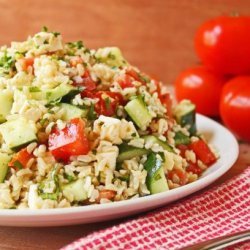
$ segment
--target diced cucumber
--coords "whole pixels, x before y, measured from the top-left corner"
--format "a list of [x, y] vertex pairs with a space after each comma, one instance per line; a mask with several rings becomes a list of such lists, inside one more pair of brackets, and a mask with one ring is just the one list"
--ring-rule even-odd
[[76, 93], [79, 91], [74, 86], [67, 84], [62, 84], [57, 87], [51, 90], [47, 91], [46, 92], [46, 99], [47, 99], [49, 103], [56, 100], [61, 98], [67, 95], [69, 95], [73, 92]]
[[[49, 176], [40, 183], [37, 190], [38, 191], [38, 195], [43, 199], [57, 200], [59, 195], [59, 183], [58, 174], [59, 166], [57, 165], [55, 165], [53, 169], [50, 173]], [[50, 190], [50, 192], [47, 192], [46, 188]]]
[[135, 123], [140, 129], [145, 130], [147, 126], [148, 126], [152, 119], [152, 117], [149, 112], [146, 106], [141, 97], [137, 96], [139, 97], [134, 98], [133, 100], [129, 101], [125, 107], [125, 109], [128, 114]]
[[85, 179], [82, 178], [70, 183], [63, 186], [62, 187], [63, 195], [70, 201], [73, 196], [73, 200], [77, 202], [83, 201], [87, 199], [87, 192], [84, 188], [85, 183]]
[[82, 109], [76, 106], [70, 104], [64, 103], [60, 103], [58, 106], [64, 109], [65, 112], [64, 113], [62, 117], [62, 118], [64, 121], [68, 121], [74, 118], [77, 118], [86, 117], [88, 113], [88, 110], [86, 109]]
[[12, 107], [13, 101], [13, 96], [11, 92], [12, 91], [6, 90], [1, 90], [0, 93], [0, 123], [2, 123], [6, 121], [6, 116], [10, 114], [10, 111]]
[[196, 109], [195, 105], [188, 100], [183, 100], [177, 105], [175, 109], [174, 114], [178, 123], [183, 127], [187, 127], [187, 128], [192, 136], [193, 135], [196, 134]]
[[189, 137], [181, 132], [182, 131], [179, 131], [175, 133], [175, 137], [174, 138], [176, 147], [177, 146], [181, 144], [185, 144], [186, 145], [190, 143], [191, 141]]
[[141, 156], [149, 153], [149, 150], [143, 148], [139, 148], [131, 146], [125, 143], [124, 143], [119, 146], [119, 154], [117, 160], [117, 162], [123, 162], [124, 160], [128, 160], [138, 156]]
[[50, 103], [61, 98], [65, 98], [69, 95], [75, 95], [80, 92], [79, 91], [78, 88], [75, 87], [69, 84], [62, 84], [53, 89], [45, 90], [40, 90], [39, 92], [39, 88], [32, 88], [29, 90], [31, 98], [37, 100], [44, 100], [48, 102], [46, 103]]
[[154, 194], [162, 192], [169, 190], [168, 184], [166, 179], [162, 165], [162, 161], [160, 157], [159, 159], [155, 153], [150, 153], [144, 165], [145, 170], [147, 171], [147, 175], [146, 182], [148, 188], [152, 195], [153, 194]]
[[2, 135], [5, 142], [9, 148], [13, 150], [17, 150], [30, 143], [37, 140], [37, 137], [32, 124], [27, 120], [23, 118], [19, 118], [17, 119], [8, 121], [0, 125], [0, 132]]
[[145, 143], [149, 143], [153, 145], [153, 144], [157, 144], [163, 148], [163, 149], [168, 151], [170, 152], [174, 152], [173, 148], [165, 142], [161, 140], [155, 136], [151, 135], [148, 135], [143, 137], [145, 141]]
[[11, 158], [12, 157], [5, 153], [1, 153], [0, 151], [0, 183], [4, 182], [6, 176], [9, 168], [8, 165], [9, 161], [10, 163]]
[[122, 54], [119, 48], [115, 47], [104, 47], [106, 48], [101, 48], [97, 50], [95, 54], [95, 58], [99, 61], [108, 65], [112, 67], [120, 67], [126, 65], [127, 65], [127, 63]]

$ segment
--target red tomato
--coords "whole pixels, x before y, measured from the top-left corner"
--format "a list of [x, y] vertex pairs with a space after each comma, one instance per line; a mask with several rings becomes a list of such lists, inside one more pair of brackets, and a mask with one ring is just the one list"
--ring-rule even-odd
[[174, 175], [174, 174], [178, 176], [180, 180], [180, 184], [179, 182], [180, 185], [184, 185], [188, 182], [188, 178], [187, 174], [184, 170], [178, 169], [174, 169], [168, 172], [168, 178], [172, 180]]
[[116, 113], [116, 108], [117, 110], [118, 105], [124, 104], [124, 102], [123, 98], [121, 94], [108, 91], [100, 91], [95, 94], [95, 98], [98, 98], [99, 100], [95, 106], [95, 110], [99, 115], [112, 116]]
[[60, 130], [56, 127], [52, 132], [49, 137], [49, 149], [56, 159], [62, 160], [66, 162], [68, 161], [71, 156], [78, 155], [84, 155], [88, 153], [90, 149], [89, 142], [86, 136], [84, 131], [85, 127], [85, 124], [83, 120], [79, 118], [75, 118], [70, 121], [64, 129]]
[[245, 140], [250, 141], [250, 76], [241, 76], [234, 78], [227, 83], [226, 83], [223, 89], [221, 98], [220, 107], [220, 111], [222, 119], [226, 126], [230, 129], [237, 135], [241, 138]]
[[237, 74], [250, 73], [250, 17], [238, 17], [222, 16], [206, 22], [199, 28], [195, 37], [195, 47], [197, 53], [204, 65], [213, 70], [219, 73], [224, 74]]
[[25, 148], [23, 149], [22, 149], [17, 153], [13, 156], [12, 160], [9, 162], [8, 166], [16, 169], [17, 171], [20, 168], [25, 168], [27, 164], [32, 157], [32, 156], [33, 155], [28, 153], [26, 148]]
[[79, 64], [82, 64], [83, 63], [83, 59], [79, 56], [75, 57], [74, 57], [70, 59], [70, 66], [72, 67], [76, 67], [78, 63]]
[[194, 164], [190, 162], [189, 163], [189, 164], [187, 168], [186, 167], [187, 172], [192, 172], [194, 174], [200, 175], [202, 173], [202, 169], [196, 164]]
[[223, 84], [226, 80], [224, 77], [217, 76], [209, 71], [204, 67], [200, 66], [197, 66], [186, 70], [180, 74], [175, 83], [175, 92], [177, 100], [179, 101], [183, 99], [188, 99], [192, 101], [196, 106], [197, 112], [210, 116], [217, 116], [219, 113], [219, 105], [220, 95], [222, 90]]
[[180, 150], [180, 154], [184, 159], [185, 157], [185, 151], [189, 149], [187, 145], [181, 144], [176, 147]]
[[82, 82], [80, 83], [74, 83], [74, 86], [77, 86], [84, 87], [84, 89], [81, 94], [84, 98], [87, 92], [90, 92], [96, 89], [96, 84], [92, 79], [88, 70], [85, 70], [85, 72], [83, 76], [82, 77]]
[[133, 78], [127, 74], [125, 74], [122, 78], [118, 79], [118, 82], [120, 86], [122, 89], [134, 87], [134, 86], [133, 82], [132, 84]]
[[162, 104], [166, 107], [168, 116], [171, 117], [172, 117], [172, 101], [171, 97], [169, 93], [166, 93], [161, 95], [160, 94], [159, 98]]
[[200, 140], [193, 142], [189, 145], [190, 149], [192, 149], [196, 155], [198, 159], [202, 161], [202, 162], [208, 166], [212, 165], [217, 160], [215, 155], [214, 154], [208, 146], [204, 141], [200, 139]]
[[116, 191], [112, 190], [100, 190], [99, 192], [99, 196], [97, 200], [98, 204], [99, 203], [101, 199], [106, 199], [113, 200], [116, 194]]
[[134, 69], [131, 68], [127, 70], [126, 73], [127, 75], [133, 78], [134, 78], [134, 80], [138, 81], [144, 84], [145, 84], [145, 83], [140, 76], [139, 73], [134, 70]]
[[30, 58], [22, 58], [18, 60], [20, 63], [22, 67], [23, 72], [24, 71], [27, 71], [29, 66], [33, 67], [34, 62], [34, 58], [32, 57], [28, 57]]

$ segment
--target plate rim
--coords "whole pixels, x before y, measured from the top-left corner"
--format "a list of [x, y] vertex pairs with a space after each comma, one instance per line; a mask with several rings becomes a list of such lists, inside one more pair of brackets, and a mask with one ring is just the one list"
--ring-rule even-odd
[[[133, 199], [103, 204], [96, 204], [85, 206], [63, 208], [43, 209], [4, 209], [0, 209], [0, 218], [4, 216], [5, 219], [10, 218], [24, 217], [22, 218], [39, 217], [59, 215], [66, 215], [90, 212], [94, 210], [94, 212], [105, 211], [112, 209], [118, 209], [119, 207], [134, 206], [141, 203], [148, 202], [152, 202], [169, 197], [174, 193], [177, 197], [185, 191], [186, 195], [182, 196], [175, 201], [195, 193], [203, 189], [210, 184], [220, 177], [230, 169], [236, 161], [239, 155], [239, 145], [234, 135], [225, 127], [219, 123], [205, 116], [200, 114], [196, 114], [197, 118], [209, 121], [209, 123], [212, 123], [221, 129], [223, 129], [227, 135], [231, 139], [236, 152], [230, 160], [230, 165], [229, 163], [224, 166], [223, 165], [213, 172], [197, 180], [196, 181], [169, 191], [151, 195]], [[191, 191], [201, 184], [202, 187], [194, 191]], [[164, 203], [161, 204], [164, 205]]]

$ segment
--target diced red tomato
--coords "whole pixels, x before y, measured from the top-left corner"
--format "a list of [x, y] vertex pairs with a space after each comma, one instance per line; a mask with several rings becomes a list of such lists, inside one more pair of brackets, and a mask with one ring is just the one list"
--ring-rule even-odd
[[133, 82], [132, 84], [133, 78], [127, 74], [126, 74], [120, 79], [118, 79], [118, 82], [120, 86], [122, 89], [134, 87], [134, 86]]
[[22, 58], [18, 60], [22, 67], [23, 72], [24, 71], [27, 71], [29, 66], [33, 67], [34, 62], [34, 58], [32, 57], [28, 57], [30, 58]]
[[99, 203], [101, 199], [106, 199], [113, 200], [116, 194], [116, 191], [112, 190], [100, 190], [99, 192], [99, 196], [97, 200], [98, 204]]
[[95, 81], [93, 81], [88, 70], [85, 70], [85, 72], [83, 76], [83, 86], [86, 87], [86, 90], [91, 91], [95, 90], [96, 89], [96, 85]]
[[176, 147], [180, 150], [180, 155], [184, 158], [185, 158], [185, 154], [186, 150], [188, 150], [189, 149], [187, 145], [181, 144]]
[[189, 145], [190, 149], [192, 149], [196, 155], [198, 159], [202, 161], [205, 164], [209, 166], [216, 162], [216, 157], [209, 147], [208, 146], [204, 141], [200, 139], [194, 142], [193, 142]]
[[51, 134], [50, 134], [48, 143], [49, 145], [49, 149], [56, 159], [61, 160], [67, 162], [71, 156], [80, 155], [84, 155], [88, 153], [90, 149], [89, 142], [86, 136], [84, 131], [85, 127], [85, 124], [83, 120], [79, 118], [75, 118], [70, 121], [64, 129], [60, 130], [57, 128], [54, 129]]
[[168, 177], [171, 181], [172, 180], [174, 175], [177, 175], [178, 176], [180, 180], [179, 184], [181, 185], [185, 185], [188, 181], [187, 173], [184, 170], [180, 169], [174, 169], [168, 172]]
[[79, 56], [75, 57], [74, 57], [70, 59], [70, 66], [72, 67], [76, 67], [78, 63], [79, 64], [82, 64], [83, 63], [83, 59]]
[[132, 69], [128, 69], [126, 72], [127, 75], [132, 77], [133, 78], [137, 81], [141, 82], [141, 83], [145, 84], [144, 80], [143, 82], [142, 80], [139, 76], [139, 75], [135, 70], [131, 68]]
[[[96, 89], [96, 85], [95, 81], [93, 81], [88, 70], [85, 70], [85, 72], [83, 76], [82, 77], [82, 81], [79, 83], [74, 82], [73, 85], [76, 86], [80, 87], [84, 87], [84, 89], [81, 94], [82, 97], [89, 97], [90, 93]], [[93, 98], [92, 96], [89, 98]]]
[[197, 164], [189, 163], [189, 166], [186, 168], [187, 172], [192, 172], [194, 174], [200, 175], [202, 172], [202, 170]]
[[168, 116], [171, 117], [173, 116], [172, 109], [172, 101], [169, 93], [167, 93], [160, 95], [159, 98], [163, 106], [164, 105], [166, 107]]
[[8, 166], [17, 170], [21, 168], [26, 168], [27, 164], [32, 157], [32, 154], [28, 153], [27, 149], [25, 148], [23, 149], [22, 149], [17, 153], [13, 156], [12, 160], [9, 162]]
[[162, 95], [162, 90], [161, 92], [162, 86], [161, 82], [158, 81], [154, 79], [155, 87], [156, 85], [156, 89], [157, 90], [153, 91], [158, 93], [158, 94], [159, 99]]
[[108, 91], [99, 91], [95, 94], [95, 98], [99, 99], [98, 103], [95, 106], [95, 110], [99, 115], [112, 116], [114, 115], [118, 106], [124, 104], [124, 100], [121, 94]]

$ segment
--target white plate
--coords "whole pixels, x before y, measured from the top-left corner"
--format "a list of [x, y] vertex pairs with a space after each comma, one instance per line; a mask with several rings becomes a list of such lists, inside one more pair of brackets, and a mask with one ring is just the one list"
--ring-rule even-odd
[[197, 126], [199, 131], [203, 133], [218, 150], [220, 155], [218, 162], [209, 168], [200, 179], [195, 182], [189, 184], [163, 193], [153, 195], [135, 199], [106, 204], [94, 205], [79, 207], [54, 209], [32, 210], [0, 210], [0, 225], [9, 226], [30, 226], [35, 227], [68, 225], [95, 222], [114, 219], [123, 217], [152, 209], [170, 203], [195, 192], [205, 187], [214, 181], [222, 175], [233, 165], [237, 158], [239, 150], [237, 141], [233, 135], [225, 128], [211, 119], [201, 115], [197, 115]]

